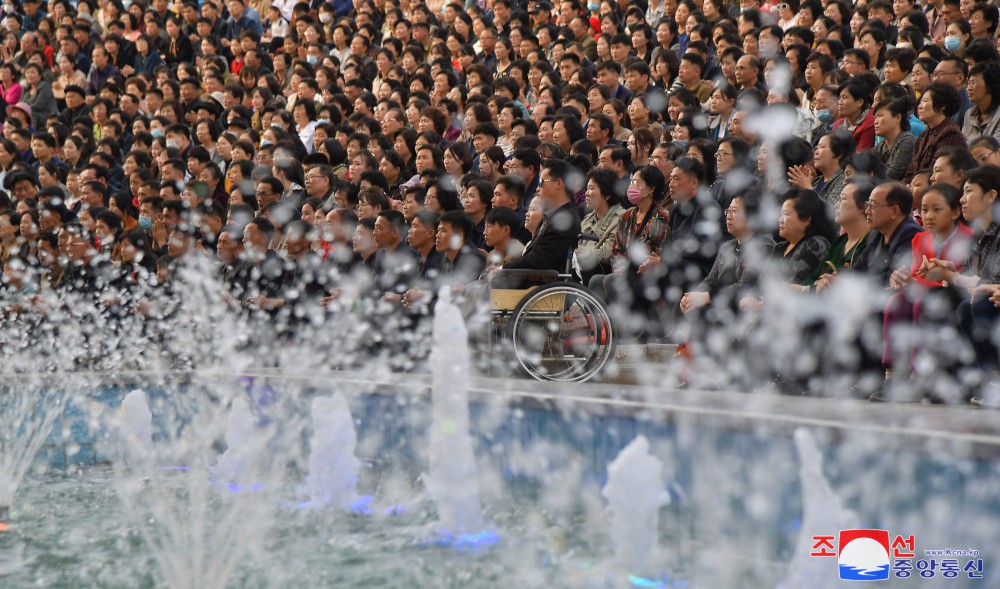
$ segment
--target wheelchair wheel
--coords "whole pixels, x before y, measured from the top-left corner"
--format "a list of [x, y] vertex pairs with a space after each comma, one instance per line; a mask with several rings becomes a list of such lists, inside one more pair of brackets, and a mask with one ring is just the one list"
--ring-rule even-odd
[[507, 325], [507, 341], [518, 368], [537, 380], [544, 381], [577, 382], [587, 381], [600, 371], [612, 356], [616, 342], [609, 315], [604, 305], [589, 289], [573, 283], [559, 282], [538, 288], [520, 301]]

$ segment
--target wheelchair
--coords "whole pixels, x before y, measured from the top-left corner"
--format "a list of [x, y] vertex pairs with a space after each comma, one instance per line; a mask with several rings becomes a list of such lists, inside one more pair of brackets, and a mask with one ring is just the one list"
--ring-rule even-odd
[[489, 280], [490, 327], [488, 331], [487, 353], [489, 358], [497, 358], [496, 352], [503, 352], [517, 371], [540, 381], [571, 382], [585, 382], [597, 375], [614, 355], [617, 337], [605, 304], [591, 290], [572, 280], [572, 275], [555, 271], [500, 270]]

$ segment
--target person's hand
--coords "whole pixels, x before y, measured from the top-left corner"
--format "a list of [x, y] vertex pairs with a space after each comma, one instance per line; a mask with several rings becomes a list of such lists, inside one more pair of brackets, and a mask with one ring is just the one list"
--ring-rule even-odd
[[836, 272], [821, 275], [814, 284], [816, 288], [816, 292], [820, 292], [831, 285], [836, 279], [838, 275]]
[[169, 233], [167, 223], [159, 219], [153, 221], [153, 226], [151, 230], [151, 236], [158, 247], [162, 247], [167, 241]]
[[[133, 67], [129, 65], [126, 65], [122, 67], [121, 72], [125, 77], [128, 77], [135, 73], [135, 71]], [[53, 84], [54, 88], [55, 84]]]
[[327, 305], [333, 302], [338, 300], [341, 296], [342, 293], [340, 289], [336, 289], [332, 291], [331, 290], [330, 294], [324, 297], [322, 301], [323, 305]]
[[706, 292], [689, 292], [683, 296], [680, 302], [680, 308], [682, 312], [686, 314], [694, 310], [705, 306], [709, 304], [711, 300], [711, 295]]
[[394, 199], [390, 199], [391, 206], [392, 210], [402, 213], [404, 212], [405, 202], [406, 201]]
[[815, 177], [815, 170], [808, 166], [800, 165], [790, 167], [788, 171], [788, 179], [791, 184], [804, 189], [812, 189], [813, 184], [813, 180]]
[[904, 288], [912, 281], [912, 277], [908, 271], [899, 267], [891, 273], [890, 280], [890, 287], [894, 290], [899, 290]]
[[739, 301], [739, 309], [746, 311], [760, 311], [763, 307], [763, 300], [751, 294], [747, 294]]
[[990, 295], [989, 300], [994, 303], [995, 307], [1000, 307], [1000, 289], [995, 289]]
[[263, 310], [271, 310], [283, 307], [285, 303], [284, 299], [272, 299], [259, 294], [248, 297], [247, 301], [247, 305], [252, 308]]
[[639, 267], [637, 271], [638, 274], [642, 274], [656, 267], [660, 264], [661, 259], [659, 253], [652, 253]]
[[382, 301], [394, 304], [398, 303], [402, 300], [402, 296], [396, 293], [385, 293], [381, 298]]
[[952, 262], [935, 258], [928, 259], [925, 255], [917, 274], [921, 276], [931, 281], [952, 282], [957, 271], [956, 265]]
[[426, 292], [420, 289], [414, 288], [409, 288], [404, 294], [402, 298], [403, 305], [409, 308], [416, 304], [426, 296]]
[[988, 284], [981, 284], [974, 287], [970, 290], [970, 300], [974, 302], [978, 298], [981, 296], [985, 296], [992, 300], [1000, 290], [1000, 285]]

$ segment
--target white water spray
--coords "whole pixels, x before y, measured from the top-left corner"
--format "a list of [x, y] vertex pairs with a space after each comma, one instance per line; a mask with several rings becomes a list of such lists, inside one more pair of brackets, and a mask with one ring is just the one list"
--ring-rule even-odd
[[431, 356], [433, 383], [433, 420], [430, 438], [430, 472], [425, 478], [428, 492], [436, 504], [442, 527], [453, 534], [476, 533], [484, 528], [479, 493], [478, 474], [469, 427], [469, 353], [465, 323], [458, 308], [443, 297], [436, 305], [433, 326], [433, 350]]
[[608, 481], [601, 492], [608, 502], [607, 510], [610, 520], [612, 541], [614, 545], [616, 564], [627, 572], [652, 577], [663, 571], [653, 571], [653, 554], [657, 544], [659, 509], [670, 501], [664, 488], [662, 463], [649, 452], [649, 444], [644, 436], [639, 436], [623, 449], [608, 467]]
[[343, 395], [338, 393], [333, 396], [313, 399], [311, 407], [313, 432], [309, 462], [309, 474], [306, 482], [312, 505], [317, 507], [334, 506], [346, 506], [355, 499], [360, 462], [355, 455], [357, 436], [349, 406]]

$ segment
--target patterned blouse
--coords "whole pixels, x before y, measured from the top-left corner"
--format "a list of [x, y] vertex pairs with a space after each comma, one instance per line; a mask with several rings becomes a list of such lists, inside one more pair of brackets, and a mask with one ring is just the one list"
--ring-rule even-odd
[[1000, 284], [1000, 223], [992, 223], [978, 238], [973, 245], [969, 258], [963, 266], [968, 274], [978, 276], [983, 284]]
[[654, 205], [647, 213], [652, 215], [643, 228], [641, 234], [636, 233], [643, 222], [643, 218], [638, 218], [638, 209], [634, 207], [628, 209], [622, 214], [612, 251], [612, 259], [630, 258], [630, 247], [636, 240], [644, 243], [650, 252], [659, 254], [669, 235], [668, 222], [668, 212]]

